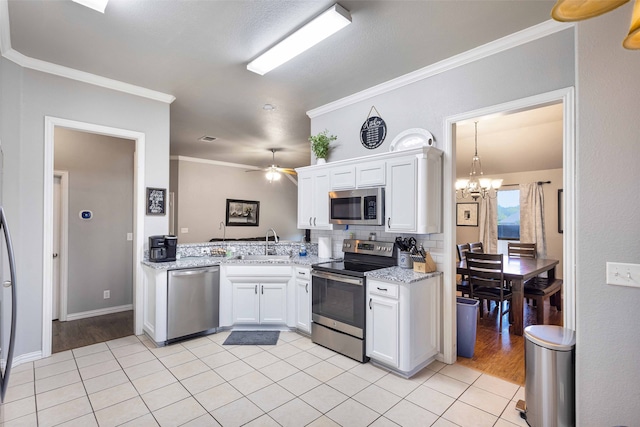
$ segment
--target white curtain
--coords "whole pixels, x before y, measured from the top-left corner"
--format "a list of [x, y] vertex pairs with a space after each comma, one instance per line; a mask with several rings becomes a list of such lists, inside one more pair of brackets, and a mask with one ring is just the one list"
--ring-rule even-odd
[[542, 186], [535, 183], [520, 184], [520, 241], [523, 243], [537, 243], [537, 258], [546, 258], [546, 237], [544, 221], [544, 196]]
[[484, 253], [498, 253], [497, 245], [498, 239], [497, 212], [497, 198], [481, 198], [480, 209], [480, 231], [479, 236], [484, 248]]

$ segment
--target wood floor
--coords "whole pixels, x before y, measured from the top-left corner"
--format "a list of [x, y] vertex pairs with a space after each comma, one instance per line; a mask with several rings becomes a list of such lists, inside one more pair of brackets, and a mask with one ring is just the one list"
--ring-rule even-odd
[[53, 321], [52, 328], [52, 353], [56, 353], [68, 350], [127, 336], [132, 335], [134, 331], [133, 326], [133, 311], [127, 311], [66, 322]]
[[[524, 356], [524, 336], [517, 336], [509, 333], [509, 327], [506, 314], [503, 319], [503, 333], [499, 334], [499, 325], [496, 305], [492, 305], [492, 310], [488, 315], [485, 308], [484, 318], [478, 320], [476, 345], [473, 358], [457, 357], [457, 363], [509, 381], [524, 386], [525, 379]], [[550, 308], [548, 298], [545, 302], [545, 324], [562, 326], [563, 314], [554, 308]], [[525, 303], [524, 314], [525, 326], [536, 324], [536, 307]]]

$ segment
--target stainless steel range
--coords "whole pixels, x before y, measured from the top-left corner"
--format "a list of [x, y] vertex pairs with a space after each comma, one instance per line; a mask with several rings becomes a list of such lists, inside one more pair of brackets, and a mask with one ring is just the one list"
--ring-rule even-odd
[[343, 242], [344, 261], [321, 263], [312, 265], [312, 341], [361, 362], [369, 360], [365, 354], [366, 292], [366, 272], [396, 265], [394, 242], [369, 241], [346, 239]]

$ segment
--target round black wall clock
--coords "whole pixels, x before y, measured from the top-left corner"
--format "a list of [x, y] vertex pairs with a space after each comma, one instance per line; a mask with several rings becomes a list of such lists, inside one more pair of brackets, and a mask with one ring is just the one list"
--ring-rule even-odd
[[386, 137], [387, 129], [385, 121], [380, 116], [371, 116], [366, 119], [361, 128], [360, 137], [363, 146], [369, 149], [375, 149], [381, 145]]

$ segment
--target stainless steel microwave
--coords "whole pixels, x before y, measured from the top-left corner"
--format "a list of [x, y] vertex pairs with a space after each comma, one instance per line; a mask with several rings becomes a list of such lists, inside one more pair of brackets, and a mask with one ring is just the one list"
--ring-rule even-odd
[[377, 225], [384, 225], [384, 187], [376, 187], [372, 188], [329, 192], [330, 206], [330, 224], [336, 224]]

